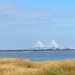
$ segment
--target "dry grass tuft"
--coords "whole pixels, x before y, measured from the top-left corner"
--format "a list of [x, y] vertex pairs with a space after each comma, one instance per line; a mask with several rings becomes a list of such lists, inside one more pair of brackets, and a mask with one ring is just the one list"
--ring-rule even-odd
[[69, 60], [55, 61], [48, 61], [34, 62], [28, 60], [13, 58], [0, 58], [0, 75], [75, 75], [75, 60]]

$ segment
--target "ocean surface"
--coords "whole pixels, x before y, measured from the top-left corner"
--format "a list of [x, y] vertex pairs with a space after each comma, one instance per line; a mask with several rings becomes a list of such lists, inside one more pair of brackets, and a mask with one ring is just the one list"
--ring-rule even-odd
[[75, 59], [75, 51], [38, 51], [32, 52], [34, 51], [30, 52], [27, 52], [23, 51], [21, 52], [0, 52], [0, 58], [20, 58], [27, 59], [33, 61], [37, 61], [50, 60], [60, 60], [71, 59]]

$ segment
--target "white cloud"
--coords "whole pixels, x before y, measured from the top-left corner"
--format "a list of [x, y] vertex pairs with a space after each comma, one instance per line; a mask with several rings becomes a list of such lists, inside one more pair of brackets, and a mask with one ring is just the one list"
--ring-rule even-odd
[[40, 10], [30, 10], [25, 8], [24, 10], [24, 6], [22, 9], [22, 6], [18, 4], [10, 3], [8, 3], [0, 2], [0, 25], [9, 25], [14, 24], [14, 25], [19, 24], [23, 23], [21, 24], [26, 24], [30, 22], [31, 23], [32, 22], [41, 21], [45, 22], [43, 21], [49, 21], [52, 23], [56, 23], [52, 21], [53, 22], [51, 22], [51, 18], [75, 18], [75, 15], [67, 12], [66, 14], [66, 12], [64, 13], [65, 12], [59, 13], [51, 13], [48, 11], [38, 9]]
[[23, 7], [22, 9], [21, 5], [8, 3], [1, 2], [0, 5], [0, 24], [1, 22], [0, 26], [2, 23], [10, 23], [8, 24], [13, 23], [17, 23], [31, 21], [37, 21], [44, 20], [50, 17], [48, 17], [49, 15], [48, 14], [42, 11], [29, 10], [25, 9], [27, 10], [24, 9], [23, 11]]

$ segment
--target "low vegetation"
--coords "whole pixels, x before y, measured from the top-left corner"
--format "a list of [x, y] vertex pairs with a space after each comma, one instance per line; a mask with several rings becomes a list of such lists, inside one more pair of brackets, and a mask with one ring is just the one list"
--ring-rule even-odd
[[12, 58], [0, 58], [0, 75], [75, 75], [75, 60], [67, 60], [53, 61], [45, 61], [33, 62], [28, 60], [20, 59], [14, 58], [16, 59]]

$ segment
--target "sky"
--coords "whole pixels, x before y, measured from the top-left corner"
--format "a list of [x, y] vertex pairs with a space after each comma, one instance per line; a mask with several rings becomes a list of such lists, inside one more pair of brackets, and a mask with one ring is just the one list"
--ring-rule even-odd
[[0, 49], [17, 49], [21, 48], [21, 49], [34, 47], [33, 46], [39, 39], [43, 44], [47, 45], [51, 40], [55, 40], [60, 46], [65, 47], [75, 47], [75, 0], [0, 0]]

